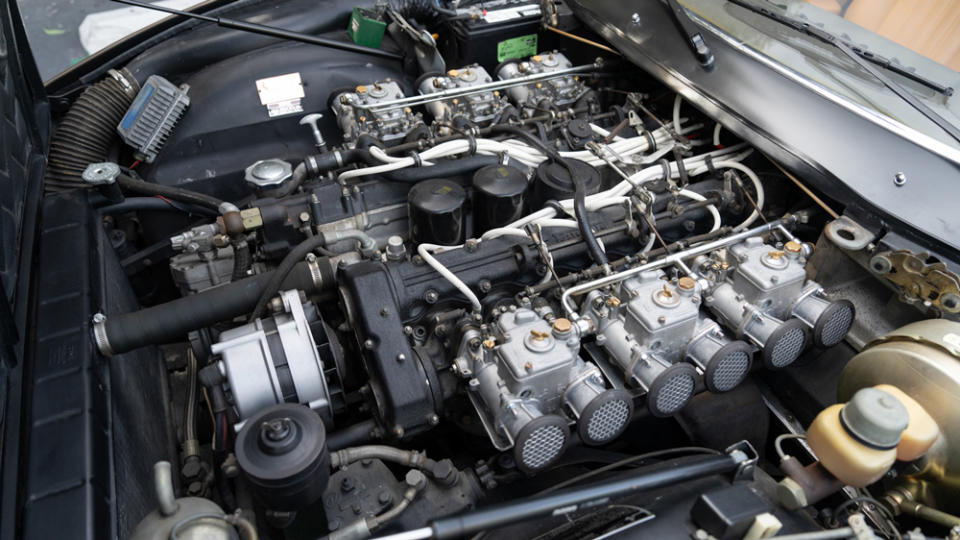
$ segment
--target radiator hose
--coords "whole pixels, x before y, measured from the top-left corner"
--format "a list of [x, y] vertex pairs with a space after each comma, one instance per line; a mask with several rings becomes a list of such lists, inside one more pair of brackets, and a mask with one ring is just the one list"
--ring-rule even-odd
[[[128, 313], [95, 316], [93, 332], [96, 345], [100, 352], [108, 357], [146, 346], [167, 343], [183, 338], [189, 332], [248, 313], [255, 305], [261, 294], [271, 281], [276, 270], [219, 286], [199, 293]], [[311, 262], [302, 261], [295, 265], [283, 281], [281, 289], [297, 289], [313, 294], [335, 286], [335, 277], [329, 259], [320, 257]]]
[[117, 138], [117, 127], [139, 91], [139, 85], [134, 77], [125, 70], [110, 70], [108, 77], [86, 89], [68, 110], [52, 137], [44, 183], [46, 191], [58, 191], [89, 186], [82, 181], [81, 175], [88, 165], [106, 161]]

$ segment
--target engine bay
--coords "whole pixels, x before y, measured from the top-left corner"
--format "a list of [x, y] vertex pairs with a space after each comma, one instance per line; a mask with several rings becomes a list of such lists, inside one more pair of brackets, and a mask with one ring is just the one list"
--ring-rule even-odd
[[[52, 194], [84, 189], [140, 309], [98, 311], [91, 321], [96, 351], [115, 362], [131, 351], [159, 350], [166, 401], [158, 404], [178, 447], [169, 460], [134, 465], [154, 469], [158, 507], [147, 516], [130, 516], [132, 538], [367, 538], [397, 533], [399, 538], [453, 537], [591, 538], [643, 534], [659, 538], [753, 538], [847, 527], [852, 532], [899, 539], [925, 519], [916, 508], [957, 512], [946, 430], [957, 410], [933, 410], [925, 399], [931, 376], [901, 371], [911, 357], [926, 367], [957, 352], [932, 316], [910, 332], [892, 330], [935, 313], [954, 319], [960, 303], [947, 297], [874, 311], [894, 296], [886, 275], [905, 255], [873, 244], [866, 263], [847, 253], [862, 229], [834, 211], [844, 204], [809, 187], [645, 72], [587, 42], [548, 40], [530, 56], [437, 65], [434, 57], [412, 65], [350, 52], [323, 52], [305, 43], [282, 43], [226, 58], [189, 73], [143, 73], [144, 64], [114, 71], [76, 98], [55, 131], [45, 186]], [[899, 335], [913, 335], [922, 352], [896, 351]], [[955, 358], [942, 363], [950, 384], [957, 385]], [[932, 520], [941, 537], [950, 520]]]

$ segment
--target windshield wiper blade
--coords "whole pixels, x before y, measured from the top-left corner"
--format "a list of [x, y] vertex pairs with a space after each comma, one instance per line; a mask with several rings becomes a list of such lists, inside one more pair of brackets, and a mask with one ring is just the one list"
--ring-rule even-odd
[[666, 0], [672, 16], [678, 28], [683, 34], [685, 41], [700, 64], [706, 71], [710, 71], [714, 65], [714, 55], [704, 39], [701, 31], [690, 18], [687, 14], [684, 7], [679, 4], [677, 0]]
[[861, 48], [821, 29], [811, 26], [807, 23], [799, 21], [760, 6], [755, 5], [746, 0], [730, 0], [730, 2], [740, 6], [790, 27], [800, 32], [807, 33], [819, 39], [825, 39], [820, 35], [814, 35], [812, 31], [827, 35], [837, 42], [842, 43], [848, 47], [859, 57], [881, 67], [918, 83], [948, 97], [952, 96], [955, 88], [944, 85], [899, 65], [890, 59], [878, 54]]
[[[747, 0], [729, 0], [730, 2], [805, 34], [837, 48], [866, 71], [957, 141], [960, 142], [960, 129], [944, 118], [918, 99], [908, 90], [875, 68], [872, 64], [876, 63], [886, 68], [893, 65], [888, 60], [855, 47], [831, 33], [805, 22], [794, 19], [771, 10], [754, 4]], [[928, 81], [912, 73], [910, 78], [929, 86]], [[946, 95], [952, 95], [954, 89], [943, 86]], [[902, 75], [904, 70], [898, 68], [891, 70]]]

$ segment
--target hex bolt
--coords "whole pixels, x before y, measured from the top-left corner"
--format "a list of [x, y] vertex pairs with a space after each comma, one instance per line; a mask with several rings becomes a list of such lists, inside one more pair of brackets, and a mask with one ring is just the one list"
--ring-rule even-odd
[[432, 304], [437, 302], [439, 298], [439, 294], [434, 290], [431, 289], [425, 292], [424, 298], [426, 302]]
[[894, 183], [897, 187], [901, 187], [905, 185], [907, 181], [907, 178], [903, 172], [897, 172], [894, 176]]
[[300, 125], [309, 125], [312, 131], [316, 147], [319, 152], [326, 152], [326, 144], [317, 122], [324, 116], [318, 112], [304, 116], [299, 122]]

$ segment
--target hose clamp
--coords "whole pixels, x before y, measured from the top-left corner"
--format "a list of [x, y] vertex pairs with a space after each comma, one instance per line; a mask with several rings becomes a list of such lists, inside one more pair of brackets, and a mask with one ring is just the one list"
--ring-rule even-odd
[[105, 356], [109, 357], [114, 355], [114, 351], [110, 345], [106, 329], [106, 316], [101, 313], [96, 313], [93, 317], [93, 332], [95, 344], [100, 352]]
[[323, 286], [323, 276], [318, 262], [320, 258], [307, 258], [307, 266], [309, 270], [311, 281], [317, 290], [322, 290]]
[[110, 69], [107, 73], [110, 77], [117, 81], [123, 88], [125, 93], [132, 98], [135, 98], [139, 92], [138, 85], [132, 84], [122, 72], [115, 69]]

